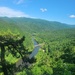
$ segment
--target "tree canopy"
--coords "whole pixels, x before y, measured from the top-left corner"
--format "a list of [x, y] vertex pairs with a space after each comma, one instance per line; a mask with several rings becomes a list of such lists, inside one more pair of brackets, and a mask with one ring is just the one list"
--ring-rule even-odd
[[23, 55], [25, 52], [25, 48], [23, 44], [23, 42], [25, 39], [24, 35], [22, 38], [18, 35], [14, 34], [10, 32], [6, 33], [8, 32], [3, 32], [5, 33], [0, 33], [0, 44], [1, 52], [0, 50], [1, 54], [1, 62], [2, 70], [4, 73], [4, 75], [8, 75], [10, 71], [9, 72], [10, 67], [8, 70], [8, 65], [5, 59], [5, 56], [7, 51], [13, 55], [14, 56], [16, 56], [17, 53], [19, 53], [23, 59]]

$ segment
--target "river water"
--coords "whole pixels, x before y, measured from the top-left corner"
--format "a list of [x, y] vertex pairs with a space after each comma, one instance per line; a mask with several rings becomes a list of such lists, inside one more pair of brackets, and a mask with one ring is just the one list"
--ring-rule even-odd
[[[32, 38], [32, 40], [34, 44], [34, 48], [31, 54], [30, 53], [29, 59], [33, 58], [38, 52], [40, 48], [40, 47], [34, 38]], [[37, 46], [36, 47], [36, 45], [37, 45]]]

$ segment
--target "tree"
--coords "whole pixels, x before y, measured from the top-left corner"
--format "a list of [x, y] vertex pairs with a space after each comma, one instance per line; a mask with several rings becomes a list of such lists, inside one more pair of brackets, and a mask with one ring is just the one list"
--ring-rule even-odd
[[[4, 73], [4, 75], [8, 75], [9, 70], [8, 69], [7, 63], [5, 59], [6, 51], [8, 50], [13, 56], [16, 56], [17, 52], [21, 55], [22, 59], [23, 58], [23, 54], [25, 50], [25, 48], [23, 44], [23, 42], [25, 39], [24, 35], [22, 38], [18, 35], [14, 34], [10, 32], [7, 33], [0, 33], [0, 44], [1, 52], [0, 50], [1, 54], [1, 62], [2, 70]], [[7, 49], [6, 48], [7, 46]]]

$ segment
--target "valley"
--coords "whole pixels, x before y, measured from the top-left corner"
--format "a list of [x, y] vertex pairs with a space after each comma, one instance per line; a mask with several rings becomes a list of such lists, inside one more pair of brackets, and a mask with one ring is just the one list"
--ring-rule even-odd
[[[26, 18], [24, 17], [19, 18], [13, 17], [15, 18], [0, 17], [0, 39], [1, 41], [1, 36], [3, 36], [3, 39], [7, 33], [10, 37], [10, 34], [8, 33], [10, 33], [14, 35], [15, 37], [16, 39], [16, 37], [21, 38], [19, 37], [25, 36], [25, 39], [22, 46], [24, 45], [24, 51], [22, 51], [23, 58], [27, 60], [24, 61], [32, 63], [30, 64], [32, 65], [28, 67], [26, 66], [22, 68], [22, 69], [17, 72], [16, 71], [16, 75], [75, 75], [75, 27], [74, 25], [70, 25], [54, 21], [50, 21], [39, 19]], [[7, 47], [5, 47], [6, 51], [5, 57], [6, 61], [6, 63], [10, 65], [15, 64], [18, 60], [22, 58], [20, 54], [20, 53], [17, 52], [17, 53], [16, 57], [11, 55], [13, 54], [9, 52]], [[0, 74], [3, 75], [3, 73], [1, 69], [2, 66], [0, 64]], [[13, 69], [11, 67], [11, 70], [9, 70], [9, 75], [11, 75], [10, 73]], [[40, 45], [39, 47], [39, 44], [43, 44], [44, 45]], [[22, 50], [22, 48], [18, 48], [21, 50]], [[1, 48], [0, 51], [1, 53]], [[7, 35], [6, 37], [8, 37]], [[38, 46], [36, 46], [37, 44]], [[28, 58], [29, 56], [29, 60]], [[34, 47], [35, 46], [37, 47]]]

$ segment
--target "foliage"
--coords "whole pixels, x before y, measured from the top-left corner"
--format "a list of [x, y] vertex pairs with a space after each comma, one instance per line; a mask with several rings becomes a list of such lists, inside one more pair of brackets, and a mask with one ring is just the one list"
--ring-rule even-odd
[[[26, 35], [26, 40], [24, 44], [26, 47], [26, 49], [30, 49], [27, 51], [29, 52], [33, 50], [32, 36], [34, 36], [37, 42], [40, 43], [44, 43], [44, 44], [40, 49], [38, 53], [35, 57], [37, 59], [35, 63], [33, 63], [30, 67], [26, 68], [26, 67], [16, 74], [19, 75], [39, 75], [37, 74], [42, 75], [75, 75], [75, 28], [72, 27], [75, 27], [75, 26], [70, 26], [70, 25], [57, 22], [48, 21], [44, 20], [37, 19], [21, 18], [0, 18], [0, 33], [1, 31], [0, 35], [1, 35], [5, 37], [6, 32], [8, 29], [8, 33], [11, 35], [10, 31], [16, 34], [18, 34], [18, 35], [14, 35], [11, 37], [14, 37], [15, 36], [14, 40], [18, 39], [15, 37], [19, 35], [20, 35], [22, 35], [20, 36]], [[9, 55], [8, 54], [8, 50], [6, 53], [6, 60], [9, 62], [10, 60], [11, 62], [10, 63], [13, 63], [17, 61], [18, 59], [14, 57], [9, 54]], [[12, 62], [11, 59], [12, 58], [13, 61]], [[4, 33], [1, 32], [3, 31]], [[7, 54], [8, 56], [8, 57], [7, 58]], [[9, 35], [8, 37], [10, 37]], [[18, 54], [17, 55], [18, 57]]]
[[[16, 35], [10, 32], [9, 33], [5, 32], [3, 33], [1, 33], [0, 36], [0, 46], [1, 50], [0, 51], [1, 56], [0, 59], [1, 57], [1, 62], [2, 70], [4, 73], [4, 75], [9, 75], [10, 74], [11, 66], [10, 68], [11, 64], [9, 66], [9, 62], [6, 61], [6, 57], [5, 57], [8, 52], [8, 56], [10, 53], [14, 56], [16, 56], [17, 53], [19, 53], [19, 56], [20, 54], [23, 59], [23, 56], [26, 56], [24, 55], [26, 51], [25, 50], [25, 46], [24, 48], [23, 42], [25, 38], [24, 35], [21, 39], [18, 35]], [[6, 54], [6, 52], [7, 52], [7, 53]], [[13, 73], [13, 72], [12, 71], [12, 73]]]

